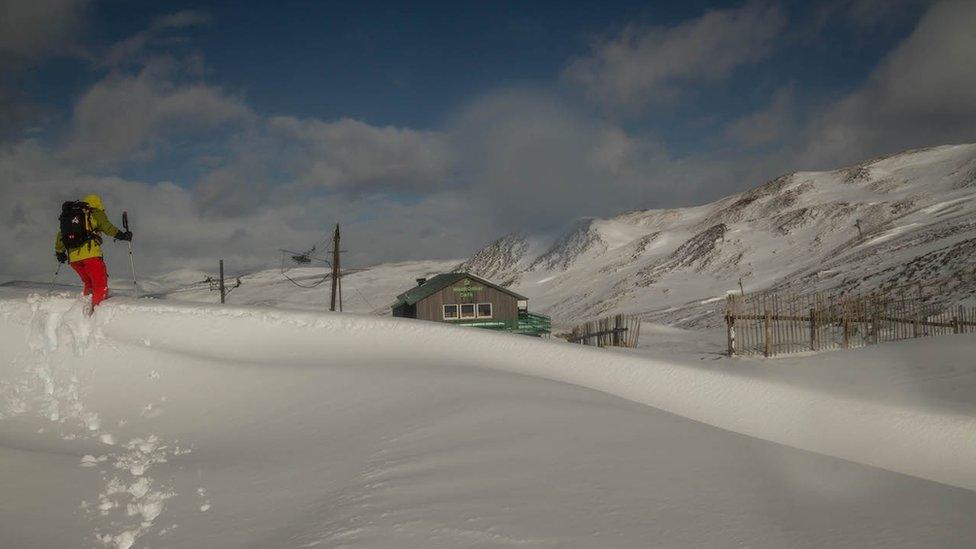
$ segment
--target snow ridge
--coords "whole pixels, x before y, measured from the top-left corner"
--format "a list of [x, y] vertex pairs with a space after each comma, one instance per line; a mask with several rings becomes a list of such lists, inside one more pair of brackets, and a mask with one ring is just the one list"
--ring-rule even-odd
[[[976, 488], [976, 418], [920, 408], [908, 409], [857, 400], [767, 380], [630, 356], [553, 342], [400, 319], [227, 307], [223, 308], [169, 304], [149, 304], [120, 300], [107, 304], [97, 327], [108, 341], [137, 346], [151, 333], [156, 335], [151, 348], [183, 356], [214, 359], [235, 363], [311, 365], [320, 361], [326, 348], [331, 360], [344, 364], [395, 361], [411, 348], [419, 351], [432, 363], [445, 362], [478, 369], [502, 370], [588, 387], [743, 434], [970, 489]], [[458, 346], [485, 352], [456, 353]]]

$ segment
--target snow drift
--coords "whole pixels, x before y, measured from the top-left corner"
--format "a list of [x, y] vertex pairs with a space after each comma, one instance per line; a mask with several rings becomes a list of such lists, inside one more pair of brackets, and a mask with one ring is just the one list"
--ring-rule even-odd
[[[0, 540], [4, 546], [76, 546], [86, 541], [124, 548], [140, 545], [191, 547], [250, 546], [478, 547], [491, 546], [725, 546], [731, 538], [751, 546], [824, 545], [886, 546], [894, 539], [923, 545], [960, 545], [976, 539], [975, 493], [881, 471], [873, 466], [968, 489], [976, 488], [976, 418], [922, 408], [901, 408], [762, 379], [553, 342], [409, 320], [252, 308], [217, 307], [112, 299], [87, 320], [77, 298], [13, 296], [0, 300], [0, 396], [0, 458], [3, 462]], [[778, 446], [735, 433], [858, 462], [869, 467]], [[722, 431], [632, 403], [639, 403], [731, 431]]]
[[337, 364], [376, 363], [397, 364], [412, 352], [428, 363], [513, 372], [590, 388], [742, 434], [970, 489], [976, 489], [976, 417], [892, 407], [756, 378], [694, 368], [578, 346], [412, 320], [243, 309], [127, 304], [111, 308], [101, 331], [111, 339], [137, 345], [150, 332], [158, 349], [193, 357], [241, 363], [317, 365], [325, 359]]

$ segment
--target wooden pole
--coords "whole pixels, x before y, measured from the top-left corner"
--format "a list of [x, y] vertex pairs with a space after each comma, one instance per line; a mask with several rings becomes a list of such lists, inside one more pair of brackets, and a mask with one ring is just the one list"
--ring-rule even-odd
[[871, 300], [872, 328], [872, 344], [879, 344], [879, 325], [878, 302], [876, 297], [872, 296]]
[[339, 271], [339, 267], [340, 255], [339, 250], [340, 236], [339, 225], [337, 222], [334, 234], [333, 241], [334, 245], [333, 250], [332, 264], [331, 281], [331, 288], [330, 311], [335, 311], [336, 309], [338, 285], [340, 272]]
[[843, 349], [850, 349], [850, 308], [848, 299], [842, 297], [842, 311], [843, 317], [842, 321], [843, 325]]
[[221, 258], [219, 261], [219, 274], [220, 278], [219, 283], [220, 296], [221, 304], [224, 304], [226, 295], [224, 279], [224, 262]]
[[735, 306], [734, 308], [735, 300], [734, 295], [731, 294], [727, 296], [727, 313], [726, 317], [727, 327], [727, 334], [728, 356], [735, 356]]
[[764, 316], [764, 356], [768, 358], [771, 356], [772, 349], [771, 348], [772, 339], [771, 316], [770, 310], [766, 306]]
[[913, 329], [912, 327], [913, 338], [918, 338], [920, 335], [919, 331], [920, 315], [919, 308], [919, 304], [918, 300], [914, 300], [912, 304], [911, 312], [913, 321]]
[[817, 351], [816, 340], [816, 317], [815, 308], [811, 307], [809, 310], [810, 339], [810, 347], [811, 351]]

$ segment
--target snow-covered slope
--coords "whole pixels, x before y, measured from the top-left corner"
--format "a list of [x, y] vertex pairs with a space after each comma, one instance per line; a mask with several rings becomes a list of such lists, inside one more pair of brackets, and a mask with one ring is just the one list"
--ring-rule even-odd
[[[262, 308], [223, 307], [112, 298], [90, 319], [83, 317], [81, 298], [24, 296], [23, 290], [0, 290], [0, 547], [121, 547], [615, 547], [968, 546], [976, 540], [976, 416], [939, 406], [939, 397], [898, 404], [735, 371], [419, 321]], [[967, 357], [973, 338], [958, 336], [927, 349], [933, 372], [964, 368], [959, 385], [976, 378]], [[850, 352], [850, 362], [899, 361], [896, 345]]]
[[931, 284], [932, 300], [947, 305], [973, 298], [976, 287], [976, 145], [956, 145], [907, 152], [831, 172], [799, 172], [780, 177], [754, 189], [706, 205], [685, 209], [634, 211], [609, 219], [586, 219], [578, 222], [549, 246], [539, 246], [540, 238], [516, 234], [505, 236], [476, 253], [459, 267], [504, 282], [531, 298], [534, 308], [552, 314], [556, 323], [566, 325], [613, 312], [639, 313], [650, 319], [686, 326], [710, 325], [721, 321], [716, 298], [738, 288], [740, 276], [746, 291], [766, 289], [861, 291], [906, 284]]
[[[228, 290], [227, 303], [235, 305], [251, 305], [319, 310], [327, 310], [330, 305], [331, 295], [327, 269], [320, 267], [302, 267], [287, 270], [283, 275], [281, 268], [240, 275], [240, 286], [235, 288], [237, 277], [227, 277]], [[342, 278], [342, 311], [378, 315], [389, 315], [394, 297], [415, 285], [415, 279], [450, 271], [458, 264], [458, 260], [432, 260], [382, 264], [351, 272]], [[219, 292], [214, 290], [206, 278], [218, 279], [216, 273], [209, 274], [201, 272], [186, 276], [174, 277], [169, 275], [140, 282], [141, 294], [154, 299], [211, 303], [219, 303]], [[131, 281], [113, 281], [112, 286], [125, 296], [131, 288]]]

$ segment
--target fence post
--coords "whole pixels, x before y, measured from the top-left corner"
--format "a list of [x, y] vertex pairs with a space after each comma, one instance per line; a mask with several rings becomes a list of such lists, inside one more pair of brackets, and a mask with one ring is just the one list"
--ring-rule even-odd
[[845, 310], [843, 320], [843, 345], [845, 349], [850, 349], [850, 324], [848, 315]]
[[815, 308], [810, 308], [809, 311], [810, 337], [810, 347], [811, 351], [816, 351], [817, 347], [816, 336], [817, 336], [816, 315]]
[[764, 324], [764, 337], [765, 341], [764, 350], [764, 356], [769, 358], [772, 354], [771, 343], [772, 336], [771, 319], [770, 309], [765, 309]]
[[224, 261], [220, 258], [219, 263], [220, 278], [219, 285], [221, 304], [225, 304], [225, 297], [226, 295], [224, 277]]
[[963, 307], [959, 306], [953, 322], [954, 326], [954, 333], [959, 334], [963, 333], [962, 327]]
[[726, 317], [727, 327], [727, 336], [728, 352], [729, 356], [735, 356], [735, 318], [734, 295], [730, 294], [727, 298], [727, 313]]
[[879, 318], [878, 303], [876, 299], [872, 298], [870, 301], [871, 305], [872, 321], [872, 344], [879, 344]]

